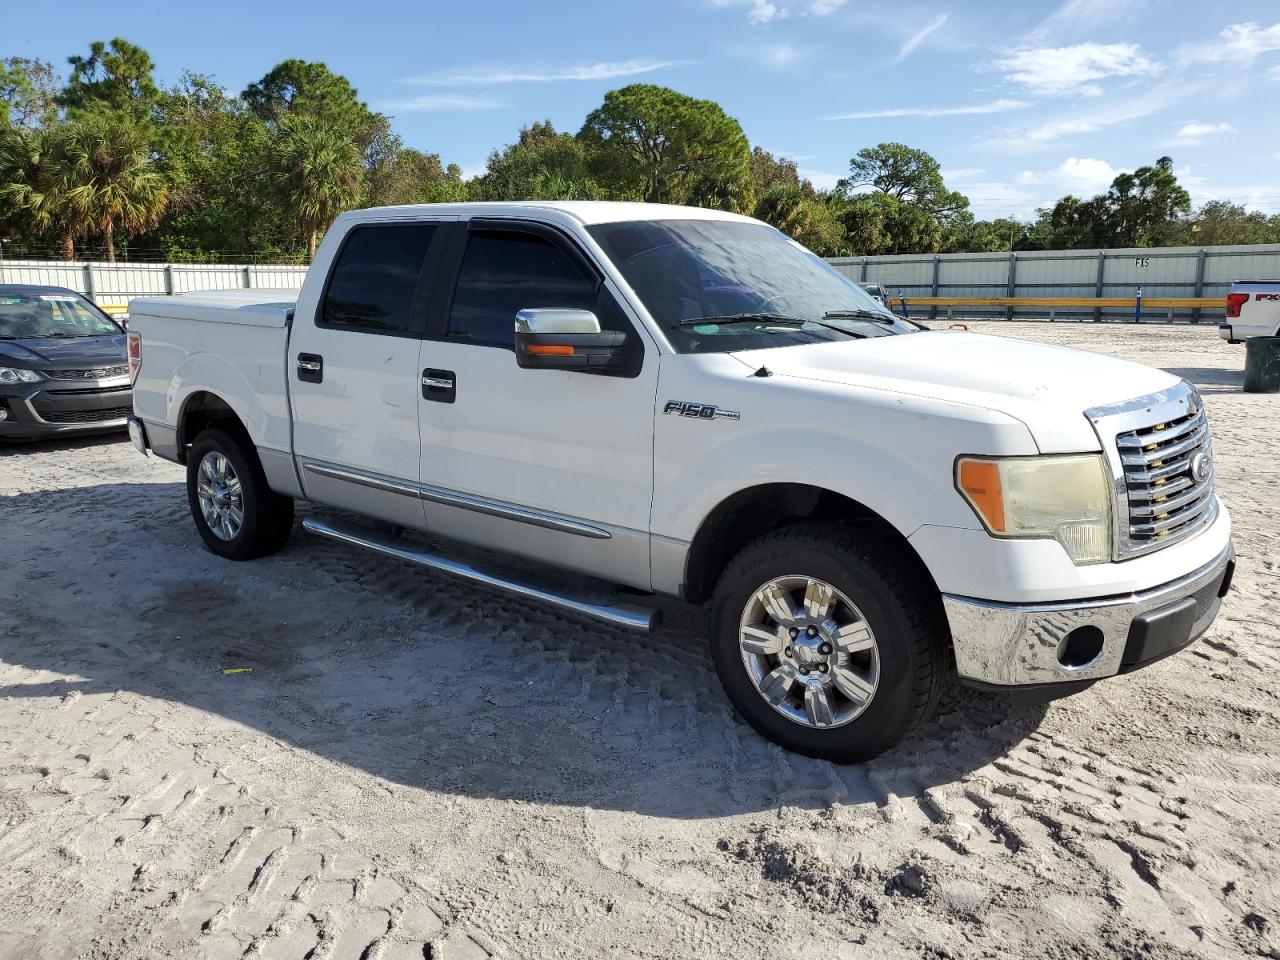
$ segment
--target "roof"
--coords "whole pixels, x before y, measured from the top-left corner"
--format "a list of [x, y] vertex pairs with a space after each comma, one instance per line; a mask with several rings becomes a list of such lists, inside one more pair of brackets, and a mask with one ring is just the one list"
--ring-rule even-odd
[[655, 203], [608, 201], [539, 201], [509, 201], [424, 204], [381, 207], [348, 212], [347, 216], [361, 217], [371, 214], [406, 216], [427, 214], [467, 216], [484, 215], [495, 216], [527, 210], [553, 211], [570, 216], [586, 225], [627, 221], [673, 219], [733, 220], [754, 223], [749, 217], [714, 209]]
[[0, 284], [0, 294], [36, 296], [43, 295], [72, 295], [78, 297], [84, 296], [78, 292], [69, 288], [51, 285], [13, 284]]

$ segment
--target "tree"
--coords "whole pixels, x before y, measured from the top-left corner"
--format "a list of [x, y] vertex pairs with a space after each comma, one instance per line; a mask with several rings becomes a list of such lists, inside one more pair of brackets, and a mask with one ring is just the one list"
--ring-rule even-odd
[[151, 163], [147, 134], [137, 126], [119, 122], [119, 118], [103, 115], [83, 117], [54, 127], [49, 159], [48, 190], [64, 202], [68, 212], [82, 224], [84, 231], [104, 236], [108, 261], [115, 262], [114, 239], [117, 233], [129, 237], [155, 226], [166, 209], [168, 185]]
[[583, 141], [569, 134], [557, 132], [549, 120], [522, 127], [517, 141], [491, 153], [484, 173], [468, 184], [473, 199], [487, 200], [572, 199], [600, 199], [606, 194], [590, 173], [587, 147]]
[[756, 196], [761, 198], [771, 191], [780, 188], [798, 188], [809, 198], [817, 195], [810, 181], [800, 178], [796, 162], [778, 157], [756, 145], [752, 150], [750, 163], [753, 186]]
[[645, 84], [634, 84], [606, 94], [602, 105], [590, 114], [578, 136], [590, 152], [590, 167], [595, 176], [615, 198], [633, 198], [653, 202], [692, 203], [745, 212], [753, 206], [749, 147], [740, 125], [712, 101], [691, 98], [668, 88]]
[[834, 256], [843, 252], [845, 243], [845, 230], [833, 210], [816, 197], [807, 195], [800, 186], [780, 186], [769, 190], [757, 203], [755, 216], [769, 223], [814, 252], [822, 256]]
[[154, 64], [149, 54], [142, 48], [118, 37], [107, 43], [96, 41], [91, 44], [89, 57], [73, 56], [69, 58], [72, 71], [67, 84], [57, 98], [57, 102], [73, 115], [89, 112], [111, 111], [127, 115], [137, 124], [149, 123], [159, 92], [152, 75]]
[[57, 77], [51, 64], [29, 58], [11, 57], [0, 61], [0, 128], [11, 127], [35, 128], [51, 125], [57, 119], [56, 89]]
[[988, 221], [977, 221], [967, 214], [950, 228], [944, 241], [944, 252], [987, 252], [1010, 251], [1022, 248], [1027, 232], [1026, 225], [1010, 218], [999, 218]]
[[1224, 201], [1209, 201], [1190, 213], [1179, 223], [1172, 239], [1175, 243], [1207, 245], [1280, 243], [1280, 216], [1269, 216], [1257, 211], [1249, 211], [1242, 205]]
[[968, 199], [958, 192], [947, 190], [938, 163], [928, 152], [897, 143], [882, 143], [875, 147], [862, 149], [850, 162], [850, 176], [837, 183], [837, 190], [851, 194], [861, 187], [870, 187], [904, 204], [909, 204], [944, 222], [968, 209]]
[[1104, 195], [1107, 211], [1107, 220], [1114, 243], [1118, 246], [1138, 247], [1151, 245], [1157, 232], [1164, 226], [1190, 211], [1190, 195], [1178, 182], [1172, 168], [1173, 160], [1165, 155], [1152, 166], [1144, 166], [1131, 173], [1122, 173], [1115, 178], [1108, 193]]
[[405, 147], [401, 138], [390, 130], [388, 118], [381, 114], [373, 114], [377, 130], [365, 152], [364, 190], [361, 203], [366, 206], [376, 206], [430, 202], [443, 202], [466, 199], [467, 189], [462, 182], [460, 169], [455, 163], [443, 168], [439, 155]]
[[359, 98], [356, 90], [346, 78], [329, 70], [324, 63], [290, 59], [279, 63], [259, 81], [248, 86], [240, 95], [252, 111], [271, 126], [281, 124], [288, 116], [304, 114], [317, 118], [326, 126], [353, 141], [362, 153], [379, 130], [375, 116]]
[[287, 117], [278, 125], [274, 148], [278, 157], [277, 187], [287, 210], [306, 242], [308, 260], [314, 259], [319, 231], [327, 227], [339, 213], [354, 206], [359, 198], [361, 183], [361, 162], [354, 145], [339, 132], [313, 114], [303, 113]]

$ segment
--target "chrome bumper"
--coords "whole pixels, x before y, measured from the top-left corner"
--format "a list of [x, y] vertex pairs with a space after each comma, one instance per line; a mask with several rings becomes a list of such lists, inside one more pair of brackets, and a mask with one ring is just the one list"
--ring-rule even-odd
[[138, 451], [145, 456], [148, 455], [148, 444], [145, 425], [138, 417], [130, 415], [127, 419], [127, 428], [132, 443]]
[[1234, 568], [1235, 550], [1229, 545], [1211, 563], [1179, 579], [1147, 591], [1103, 599], [1020, 605], [943, 594], [944, 607], [951, 629], [959, 677], [985, 686], [1022, 687], [1074, 682], [1085, 683], [1136, 669], [1186, 647], [1206, 631], [1216, 616]]

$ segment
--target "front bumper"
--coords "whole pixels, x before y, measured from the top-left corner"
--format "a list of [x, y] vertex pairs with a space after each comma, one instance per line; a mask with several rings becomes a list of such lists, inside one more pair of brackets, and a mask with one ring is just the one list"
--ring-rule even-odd
[[1158, 587], [1117, 597], [1023, 605], [988, 601], [943, 594], [943, 604], [951, 629], [959, 676], [965, 681], [982, 687], [1019, 688], [1088, 683], [1139, 668], [1185, 648], [1204, 633], [1215, 618], [1234, 571], [1235, 553], [1230, 543], [1212, 562], [1182, 577]]
[[23, 384], [0, 391], [0, 409], [4, 412], [0, 422], [0, 439], [36, 439], [57, 436], [124, 430], [126, 426], [126, 418], [132, 411], [132, 391], [127, 377], [113, 377], [99, 380], [60, 380], [46, 379], [34, 384]]

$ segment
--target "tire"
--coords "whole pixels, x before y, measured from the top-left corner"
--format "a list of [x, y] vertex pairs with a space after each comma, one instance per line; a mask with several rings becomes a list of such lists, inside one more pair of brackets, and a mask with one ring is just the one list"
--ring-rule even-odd
[[[900, 551], [885, 546], [884, 538], [865, 528], [806, 523], [772, 532], [746, 546], [722, 573], [712, 598], [711, 654], [728, 697], [742, 716], [763, 736], [789, 750], [838, 763], [865, 762], [893, 748], [932, 714], [945, 684], [947, 643], [942, 611], [932, 588], [917, 583]], [[797, 615], [790, 621], [774, 615], [787, 608]]]
[[[293, 499], [276, 493], [269, 488], [261, 464], [251, 441], [240, 433], [212, 427], [200, 433], [192, 444], [187, 456], [187, 497], [197, 530], [208, 549], [219, 556], [236, 561], [255, 559], [277, 552], [287, 541], [292, 531], [294, 508]], [[201, 483], [215, 492], [212, 525], [201, 499]], [[201, 476], [202, 466], [207, 462], [214, 473]], [[235, 482], [208, 482], [215, 479], [225, 480], [229, 475]], [[218, 471], [224, 462], [227, 473]], [[218, 517], [226, 517], [226, 523], [219, 522]]]

